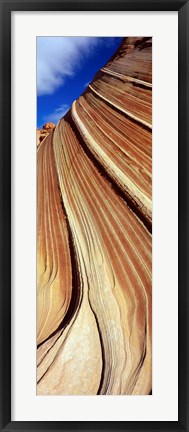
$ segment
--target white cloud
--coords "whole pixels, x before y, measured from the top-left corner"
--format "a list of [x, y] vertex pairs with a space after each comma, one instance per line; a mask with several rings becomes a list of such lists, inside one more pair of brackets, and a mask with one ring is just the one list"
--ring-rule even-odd
[[101, 38], [85, 37], [37, 37], [37, 83], [38, 95], [53, 94], [58, 87], [64, 84], [65, 76], [73, 76], [81, 65], [84, 58], [90, 55], [92, 50], [96, 47], [99, 42], [102, 42]]
[[43, 117], [43, 119], [44, 123], [51, 122], [57, 124], [58, 121], [66, 114], [70, 107], [66, 104], [63, 104], [57, 108], [51, 113]]

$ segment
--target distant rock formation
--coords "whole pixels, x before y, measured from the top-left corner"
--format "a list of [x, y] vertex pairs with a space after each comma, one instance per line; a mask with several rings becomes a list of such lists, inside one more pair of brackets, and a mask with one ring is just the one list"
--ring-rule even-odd
[[152, 324], [151, 307], [152, 285], [152, 247], [151, 243], [152, 215], [152, 39], [146, 37], [124, 38], [115, 54], [98, 73], [82, 95], [73, 104], [70, 110], [38, 148], [38, 220], [37, 224], [38, 240], [37, 273], [38, 286], [37, 299], [37, 336], [38, 340], [37, 361], [37, 395], [148, 395], [152, 388]]
[[37, 147], [43, 140], [43, 139], [47, 137], [51, 131], [55, 128], [55, 124], [54, 124], [51, 122], [44, 124], [42, 129], [37, 129]]

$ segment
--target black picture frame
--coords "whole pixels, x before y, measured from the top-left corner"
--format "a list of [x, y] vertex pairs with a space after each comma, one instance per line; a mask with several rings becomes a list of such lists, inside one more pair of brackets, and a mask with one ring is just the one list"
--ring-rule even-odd
[[[189, 248], [189, 201], [188, 197], [189, 189], [189, 131], [188, 126], [189, 116], [189, 0], [183, 0], [99, 0], [88, 2], [84, 0], [80, 1], [48, 0], [34, 0], [30, 1], [24, 0], [0, 0], [1, 58], [0, 95], [1, 132], [0, 151], [0, 172], [1, 176], [0, 187], [0, 229], [1, 238], [0, 261], [1, 268], [0, 272], [1, 278], [0, 301], [1, 314], [0, 327], [1, 335], [0, 368], [1, 379], [0, 406], [1, 417], [0, 424], [0, 431], [78, 431], [88, 430], [93, 431], [111, 431], [124, 430], [128, 432], [145, 430], [156, 431], [189, 431], [189, 363], [188, 322], [189, 301], [188, 290], [189, 260], [188, 256]], [[178, 392], [179, 410], [178, 421], [152, 421], [105, 422], [93, 421], [89, 422], [15, 421], [11, 421], [11, 11], [58, 11], [65, 11], [117, 11], [121, 10], [144, 11], [178, 11], [178, 41], [179, 93], [178, 97], [179, 109], [178, 119], [179, 123], [178, 143], [179, 207], [178, 243], [179, 251], [179, 259], [178, 263], [179, 273], [178, 287], [179, 345], [179, 379]]]

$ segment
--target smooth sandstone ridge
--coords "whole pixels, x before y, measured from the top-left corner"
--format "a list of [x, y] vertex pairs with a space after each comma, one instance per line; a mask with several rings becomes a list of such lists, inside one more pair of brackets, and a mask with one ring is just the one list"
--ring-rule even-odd
[[72, 105], [71, 109], [38, 147], [38, 211], [37, 234], [38, 238], [37, 273], [37, 395], [148, 395], [152, 389], [152, 319], [151, 315], [152, 269], [152, 247], [151, 243], [152, 213], [152, 38], [124, 38], [119, 48], [111, 59], [96, 75], [84, 93]]

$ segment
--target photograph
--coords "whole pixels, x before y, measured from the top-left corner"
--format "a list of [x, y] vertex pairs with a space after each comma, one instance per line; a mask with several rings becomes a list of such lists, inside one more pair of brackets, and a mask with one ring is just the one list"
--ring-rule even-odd
[[121, 37], [65, 36], [36, 36], [36, 95], [37, 105], [36, 138], [37, 180], [37, 222], [36, 245], [37, 290], [36, 381], [36, 396], [94, 396], [153, 395], [152, 370], [152, 167], [152, 35]]

